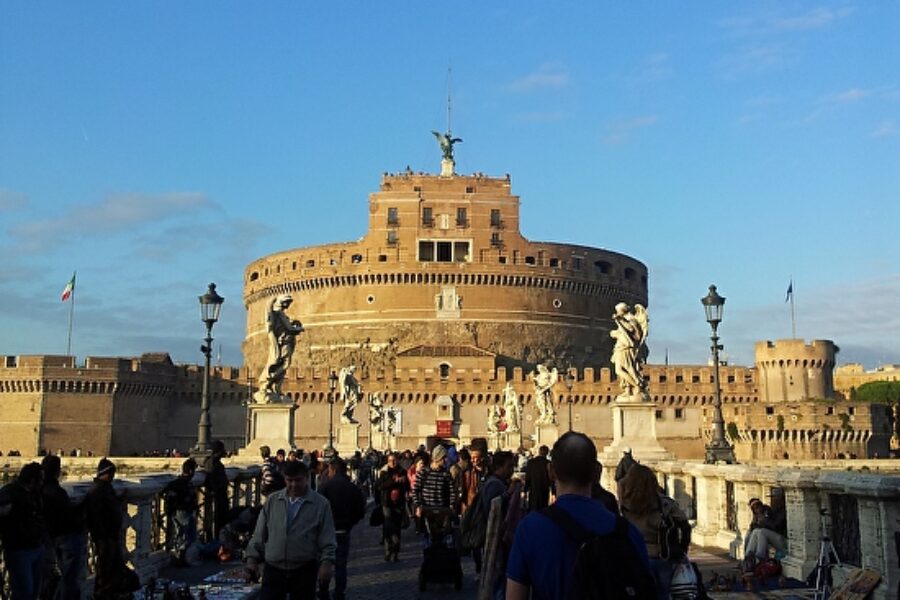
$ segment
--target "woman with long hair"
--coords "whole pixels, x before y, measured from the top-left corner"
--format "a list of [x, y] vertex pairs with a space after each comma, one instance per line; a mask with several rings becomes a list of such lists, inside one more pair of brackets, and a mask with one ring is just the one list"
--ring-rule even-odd
[[656, 581], [659, 600], [669, 599], [674, 564], [670, 560], [678, 557], [663, 555], [668, 551], [660, 546], [660, 535], [664, 516], [670, 519], [680, 527], [688, 527], [686, 535], [682, 536], [685, 547], [679, 551], [686, 551], [686, 547], [689, 542], [689, 528], [686, 516], [673, 500], [662, 494], [654, 472], [644, 465], [634, 464], [628, 471], [621, 483], [621, 497], [619, 501], [622, 515], [640, 531], [647, 547], [652, 572]]

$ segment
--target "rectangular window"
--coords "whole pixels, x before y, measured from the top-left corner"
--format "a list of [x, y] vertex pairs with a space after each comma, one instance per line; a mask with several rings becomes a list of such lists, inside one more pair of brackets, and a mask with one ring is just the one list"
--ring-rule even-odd
[[676, 383], [683, 383], [683, 376], [679, 374], [680, 375], [676, 375]]
[[499, 233], [495, 232], [494, 231], [491, 235], [491, 245], [494, 246], [500, 246], [502, 243], [502, 241]]
[[398, 218], [398, 209], [395, 207], [389, 207], [387, 210], [387, 221], [388, 225], [397, 225], [399, 221]]
[[557, 258], [550, 258], [549, 262], [549, 266], [554, 268], [559, 267], [559, 259]]
[[448, 241], [442, 242], [437, 242], [437, 254], [436, 258], [437, 262], [452, 262], [452, 243]]
[[573, 257], [573, 269], [576, 270], [580, 270], [582, 269], [582, 265], [583, 259], [580, 257]]
[[490, 225], [493, 227], [501, 227], [501, 214], [499, 209], [491, 209], [490, 216]]
[[462, 242], [454, 242], [454, 262], [468, 262], [469, 258], [469, 242], [466, 241]]
[[661, 374], [660, 376], [659, 374], [659, 383], [666, 383], [667, 379], [667, 377], [665, 374]]
[[698, 375], [692, 375], [691, 382], [697, 384], [695, 383], [700, 383], [700, 376]]
[[467, 208], [457, 208], [457, 226], [461, 227], [465, 227], [468, 225], [467, 220]]
[[398, 239], [397, 238], [397, 232], [394, 230], [389, 230], [387, 234], [387, 243], [392, 245], [397, 243]]
[[433, 225], [433, 215], [431, 207], [422, 207], [422, 224], [429, 227]]
[[685, 418], [684, 415], [684, 409], [682, 408], [675, 408], [674, 412], [675, 414], [675, 419], [682, 420]]
[[773, 415], [774, 413], [774, 407], [771, 406], [767, 406], [765, 409], [765, 413], [768, 415]]
[[419, 260], [425, 262], [430, 262], [434, 261], [434, 243], [430, 241], [419, 241]]

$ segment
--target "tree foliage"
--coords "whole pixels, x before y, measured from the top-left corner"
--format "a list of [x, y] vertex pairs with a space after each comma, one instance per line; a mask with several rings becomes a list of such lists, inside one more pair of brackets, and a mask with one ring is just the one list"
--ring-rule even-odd
[[885, 404], [895, 404], [900, 403], [900, 381], [874, 381], [863, 384], [854, 391], [853, 400], [857, 402]]

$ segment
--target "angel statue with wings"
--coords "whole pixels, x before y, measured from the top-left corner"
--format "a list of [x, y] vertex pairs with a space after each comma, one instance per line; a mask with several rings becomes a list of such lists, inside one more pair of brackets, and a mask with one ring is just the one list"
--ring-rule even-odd
[[293, 301], [292, 296], [283, 293], [272, 300], [266, 312], [266, 327], [268, 347], [268, 355], [266, 364], [259, 377], [259, 389], [254, 396], [254, 400], [258, 403], [278, 402], [282, 400], [282, 385], [287, 371], [291, 364], [296, 342], [296, 337], [305, 330], [299, 320], [291, 320], [286, 313]]
[[464, 141], [460, 138], [453, 138], [449, 132], [442, 134], [437, 131], [432, 131], [433, 135], [437, 138], [439, 144], [443, 155], [443, 160], [453, 161], [453, 148], [454, 144]]
[[640, 304], [636, 304], [631, 311], [626, 303], [618, 303], [615, 307], [615, 313], [611, 317], [617, 328], [609, 333], [615, 340], [612, 356], [612, 362], [615, 368], [615, 373], [622, 391], [622, 396], [647, 396], [647, 381], [642, 372], [642, 368], [645, 362], [645, 345], [649, 330], [649, 319], [646, 309]]
[[354, 411], [358, 403], [362, 393], [362, 389], [358, 381], [354, 375], [356, 368], [355, 364], [340, 370], [338, 377], [338, 381], [341, 391], [341, 396], [344, 404], [341, 416], [341, 422], [345, 424], [355, 424], [358, 422], [354, 418]]

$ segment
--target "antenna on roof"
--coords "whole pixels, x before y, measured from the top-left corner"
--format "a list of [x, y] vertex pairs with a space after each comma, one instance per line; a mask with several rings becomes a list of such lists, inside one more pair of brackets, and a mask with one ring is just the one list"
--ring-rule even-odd
[[452, 88], [452, 69], [448, 64], [447, 77], [447, 87], [448, 91], [447, 100], [447, 134], [450, 135], [452, 131], [451, 126], [451, 110]]

